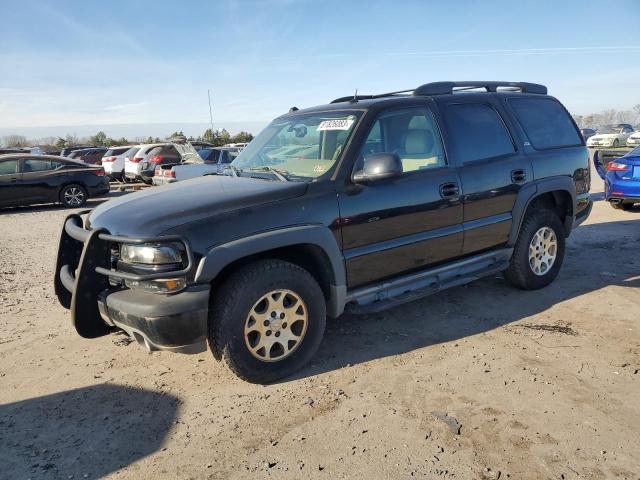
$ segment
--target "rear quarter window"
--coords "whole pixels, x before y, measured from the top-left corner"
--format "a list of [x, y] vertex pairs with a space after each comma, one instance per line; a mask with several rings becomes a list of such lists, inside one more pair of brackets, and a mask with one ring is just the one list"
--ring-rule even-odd
[[555, 100], [548, 98], [513, 98], [508, 100], [514, 111], [516, 117], [528, 137], [530, 142], [535, 149], [540, 150], [582, 145], [581, 137], [569, 115], [562, 105]]

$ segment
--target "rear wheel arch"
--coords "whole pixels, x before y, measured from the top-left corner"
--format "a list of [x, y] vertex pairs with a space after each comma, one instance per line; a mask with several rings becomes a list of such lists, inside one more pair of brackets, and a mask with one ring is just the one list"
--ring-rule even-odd
[[509, 247], [514, 245], [526, 216], [535, 209], [546, 209], [555, 213], [563, 224], [566, 237], [572, 231], [574, 219], [574, 209], [576, 196], [575, 185], [571, 177], [552, 177], [526, 186], [521, 189], [512, 212], [513, 223], [508, 242]]

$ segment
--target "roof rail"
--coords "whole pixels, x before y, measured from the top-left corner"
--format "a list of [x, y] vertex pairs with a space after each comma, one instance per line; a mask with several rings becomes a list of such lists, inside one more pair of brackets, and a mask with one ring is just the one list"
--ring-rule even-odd
[[488, 81], [466, 81], [460, 82], [447, 81], [443, 82], [436, 82], [425, 84], [417, 88], [413, 92], [413, 96], [421, 96], [450, 94], [456, 91], [462, 91], [483, 88], [488, 92], [496, 92], [499, 87], [504, 87], [517, 89], [523, 93], [530, 93], [547, 95], [547, 87], [539, 84], [524, 82]]
[[374, 99], [387, 97], [399, 94], [404, 94], [409, 93], [413, 91], [413, 89], [408, 89], [406, 90], [402, 90], [379, 94], [369, 95], [353, 95], [337, 98], [330, 102], [331, 104], [335, 103], [339, 103], [349, 101], [354, 101]]
[[412, 93], [413, 96], [426, 96], [450, 94], [457, 92], [484, 88], [488, 92], [496, 92], [501, 87], [524, 93], [529, 93], [547, 95], [547, 87], [543, 85], [539, 84], [524, 82], [490, 81], [443, 81], [428, 83], [420, 86], [414, 89], [403, 90], [373, 95], [353, 95], [337, 98], [329, 103], [352, 102], [356, 102], [360, 100], [367, 100], [394, 96], [395, 95]]

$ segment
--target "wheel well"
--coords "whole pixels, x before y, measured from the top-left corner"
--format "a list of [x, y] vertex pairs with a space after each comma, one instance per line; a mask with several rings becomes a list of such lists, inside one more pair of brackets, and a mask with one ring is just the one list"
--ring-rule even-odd
[[553, 190], [555, 191], [546, 192], [534, 198], [530, 203], [525, 214], [525, 216], [534, 209], [538, 209], [542, 208], [553, 211], [557, 214], [564, 226], [566, 236], [570, 233], [573, 220], [573, 204], [571, 195], [566, 190]]
[[63, 190], [68, 186], [73, 185], [77, 185], [81, 187], [88, 193], [88, 191], [87, 187], [85, 183], [81, 181], [67, 181], [61, 185], [60, 186], [57, 195], [59, 199]]
[[326, 300], [330, 298], [330, 285], [335, 283], [334, 276], [330, 261], [327, 255], [320, 247], [310, 244], [301, 244], [278, 248], [257, 253], [234, 261], [222, 269], [212, 282], [212, 293], [221, 284], [238, 268], [258, 260], [265, 259], [277, 259], [293, 263], [308, 271], [315, 279], [322, 290]]

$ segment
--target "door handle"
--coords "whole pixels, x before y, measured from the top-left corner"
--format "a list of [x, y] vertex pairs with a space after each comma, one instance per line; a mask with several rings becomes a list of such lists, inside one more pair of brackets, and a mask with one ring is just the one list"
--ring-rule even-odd
[[525, 181], [526, 179], [526, 174], [525, 170], [521, 169], [516, 169], [511, 172], [511, 179], [513, 183], [521, 183]]
[[18, 180], [18, 178], [11, 178], [10, 181], [12, 183], [16, 183]]
[[459, 196], [459, 188], [457, 184], [453, 182], [441, 184], [439, 189], [441, 198], [453, 198]]

